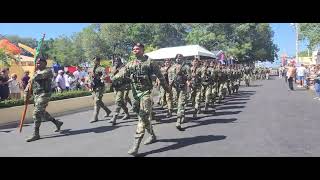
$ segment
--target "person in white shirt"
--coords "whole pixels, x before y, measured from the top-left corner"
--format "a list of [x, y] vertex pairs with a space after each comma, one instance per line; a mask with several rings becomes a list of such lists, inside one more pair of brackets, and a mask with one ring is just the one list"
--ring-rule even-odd
[[80, 82], [80, 75], [81, 67], [77, 66], [76, 69], [77, 70], [73, 72], [73, 75], [76, 80]]
[[71, 73], [70, 73], [68, 78], [68, 82], [70, 86], [69, 85], [69, 90], [75, 90], [77, 87], [77, 81], [73, 74]]
[[21, 86], [21, 85], [17, 80], [17, 76], [15, 73], [11, 75], [11, 79], [8, 82], [8, 83], [10, 94], [11, 99], [20, 99], [21, 95], [21, 90], [20, 92]]
[[57, 75], [56, 80], [58, 92], [62, 92], [66, 90], [66, 83], [64, 75], [64, 71], [63, 70], [59, 70], [58, 73], [58, 77]]
[[68, 91], [70, 89], [70, 85], [68, 80], [69, 76], [69, 71], [68, 71], [62, 76], [65, 78], [66, 90]]
[[304, 82], [306, 71], [306, 69], [302, 63], [301, 66], [297, 68], [297, 75], [299, 83], [298, 87], [302, 87], [304, 86]]

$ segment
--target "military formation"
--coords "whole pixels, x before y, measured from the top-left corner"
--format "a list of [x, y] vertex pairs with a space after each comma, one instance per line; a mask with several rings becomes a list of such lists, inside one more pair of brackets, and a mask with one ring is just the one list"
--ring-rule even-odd
[[[115, 96], [115, 103], [116, 107], [112, 117], [109, 121], [112, 125], [116, 125], [122, 108], [124, 115], [120, 120], [130, 119], [130, 110], [137, 114], [138, 120], [136, 131], [133, 139], [133, 143], [128, 153], [133, 156], [137, 155], [142, 139], [147, 131], [148, 137], [144, 143], [146, 145], [156, 142], [157, 138], [151, 121], [155, 119], [153, 109], [154, 104], [152, 91], [157, 87], [160, 92], [158, 103], [162, 109], [167, 108], [167, 118], [172, 117], [175, 113], [176, 117], [175, 127], [180, 131], [184, 131], [183, 124], [188, 122], [185, 112], [186, 106], [191, 106], [193, 111], [193, 118], [197, 118], [200, 113], [208, 113], [210, 108], [212, 113], [215, 113], [217, 104], [222, 103], [226, 96], [239, 92], [241, 81], [244, 81], [246, 86], [250, 86], [250, 81], [265, 78], [268, 72], [263, 69], [256, 69], [251, 65], [244, 65], [240, 64], [226, 65], [220, 63], [214, 59], [204, 59], [195, 58], [191, 60], [178, 53], [174, 59], [166, 59], [160, 64], [152, 60], [144, 54], [144, 44], [138, 43], [131, 49], [136, 58], [125, 65], [120, 58], [113, 59], [113, 65], [110, 75]], [[45, 110], [48, 104], [51, 93], [49, 79], [52, 78], [52, 72], [46, 68], [46, 60], [39, 58], [36, 65], [37, 71], [31, 81], [35, 103], [35, 107], [33, 115], [34, 123], [34, 132], [33, 136], [27, 139], [27, 143], [33, 141], [40, 139], [39, 129], [42, 119], [50, 120], [56, 127], [56, 131], [59, 131], [63, 123], [54, 119]], [[93, 117], [91, 123], [97, 122], [99, 113], [101, 108], [105, 111], [105, 117], [109, 117], [112, 112], [109, 108], [104, 105], [102, 98], [105, 91], [105, 70], [101, 67], [99, 56], [93, 59], [94, 64], [93, 71], [90, 82], [94, 103]], [[132, 99], [128, 97], [131, 91]], [[129, 103], [131, 108], [126, 107]]]

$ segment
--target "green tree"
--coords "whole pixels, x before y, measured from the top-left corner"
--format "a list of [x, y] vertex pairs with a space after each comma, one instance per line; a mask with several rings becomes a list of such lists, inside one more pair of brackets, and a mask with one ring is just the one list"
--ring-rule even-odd
[[228, 23], [206, 23], [202, 24], [190, 24], [190, 31], [187, 36], [186, 40], [188, 44], [198, 44], [210, 50], [224, 50], [228, 56], [232, 56], [241, 61], [247, 62], [260, 60], [261, 61], [273, 61], [276, 57], [278, 49], [272, 40], [273, 36], [273, 33], [269, 25], [270, 24], [248, 23], [240, 23], [236, 24]]
[[0, 64], [4, 65], [5, 66], [10, 66], [10, 59], [3, 49], [1, 47], [0, 49]]
[[299, 23], [299, 30], [300, 40], [307, 40], [308, 42], [308, 48], [313, 49], [319, 45], [320, 45], [320, 23]]

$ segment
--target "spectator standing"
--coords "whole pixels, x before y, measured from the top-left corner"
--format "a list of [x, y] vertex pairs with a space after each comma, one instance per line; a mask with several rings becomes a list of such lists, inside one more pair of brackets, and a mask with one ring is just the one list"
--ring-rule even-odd
[[59, 70], [58, 73], [58, 77], [57, 75], [56, 80], [58, 92], [62, 92], [66, 90], [66, 84], [64, 76], [64, 72], [63, 70]]
[[297, 75], [299, 83], [300, 84], [296, 87], [300, 87], [300, 88], [304, 86], [305, 75], [306, 73], [306, 69], [302, 63], [301, 66], [297, 68]]
[[70, 86], [69, 89], [70, 90], [76, 90], [77, 88], [77, 80], [72, 73], [70, 73], [68, 78], [68, 82]]
[[9, 68], [4, 68], [1, 70], [0, 79], [0, 100], [5, 100], [9, 97], [9, 93], [10, 93], [8, 84], [9, 78], [8, 73], [9, 75]]
[[24, 75], [21, 80], [22, 84], [23, 91], [25, 88], [26, 88], [28, 83], [30, 79], [29, 75], [29, 71], [25, 71], [24, 74]]
[[294, 90], [293, 85], [294, 78], [296, 75], [296, 69], [293, 64], [289, 64], [289, 66], [287, 74], [288, 81], [289, 87], [289, 92], [290, 90], [292, 91]]
[[320, 100], [320, 69], [317, 69], [316, 73], [316, 77], [314, 79], [315, 86], [315, 90], [317, 97], [313, 98], [316, 99]]
[[9, 89], [10, 93], [10, 98], [13, 99], [20, 99], [21, 95], [20, 88], [22, 88], [22, 87], [18, 81], [17, 80], [17, 76], [15, 73], [11, 75], [11, 79], [8, 82]]
[[70, 90], [70, 85], [68, 80], [69, 76], [69, 71], [66, 71], [66, 72], [63, 76], [65, 80], [66, 89], [67, 91]]

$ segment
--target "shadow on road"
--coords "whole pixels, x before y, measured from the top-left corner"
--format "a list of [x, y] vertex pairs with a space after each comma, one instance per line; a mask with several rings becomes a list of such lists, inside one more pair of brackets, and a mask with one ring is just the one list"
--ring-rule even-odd
[[295, 88], [295, 91], [308, 91], [308, 89], [302, 88], [304, 89], [300, 88]]
[[[246, 106], [221, 106], [217, 108], [217, 110], [230, 109], [236, 109], [243, 108]], [[224, 105], [225, 105], [225, 104], [224, 103]]]
[[227, 102], [223, 104], [226, 105], [233, 105], [242, 104], [246, 104], [248, 102]]
[[196, 120], [191, 122], [197, 123], [197, 124], [184, 127], [184, 129], [187, 129], [196, 127], [206, 125], [221, 123], [232, 123], [238, 119], [236, 118], [231, 118], [227, 119], [214, 119], [200, 120]]
[[259, 87], [264, 86], [262, 84], [259, 84], [255, 85], [250, 85], [250, 87]]
[[158, 142], [173, 142], [176, 144], [169, 145], [169, 146], [147, 152], [145, 152], [138, 155], [141, 157], [146, 156], [152, 154], [159, 153], [167, 151], [174, 150], [188, 146], [196, 144], [204, 143], [214, 141], [222, 140], [226, 138], [226, 136], [222, 135], [208, 135], [206, 136], [200, 136], [184, 138], [174, 139], [159, 139]]
[[85, 129], [76, 130], [68, 129], [61, 130], [60, 134], [56, 135], [43, 136], [40, 138], [44, 139], [60, 137], [65, 136], [69, 136], [81, 134], [90, 133], [103, 133], [105, 132], [114, 130], [120, 127], [127, 126], [125, 125], [121, 126], [102, 126], [93, 128]]

